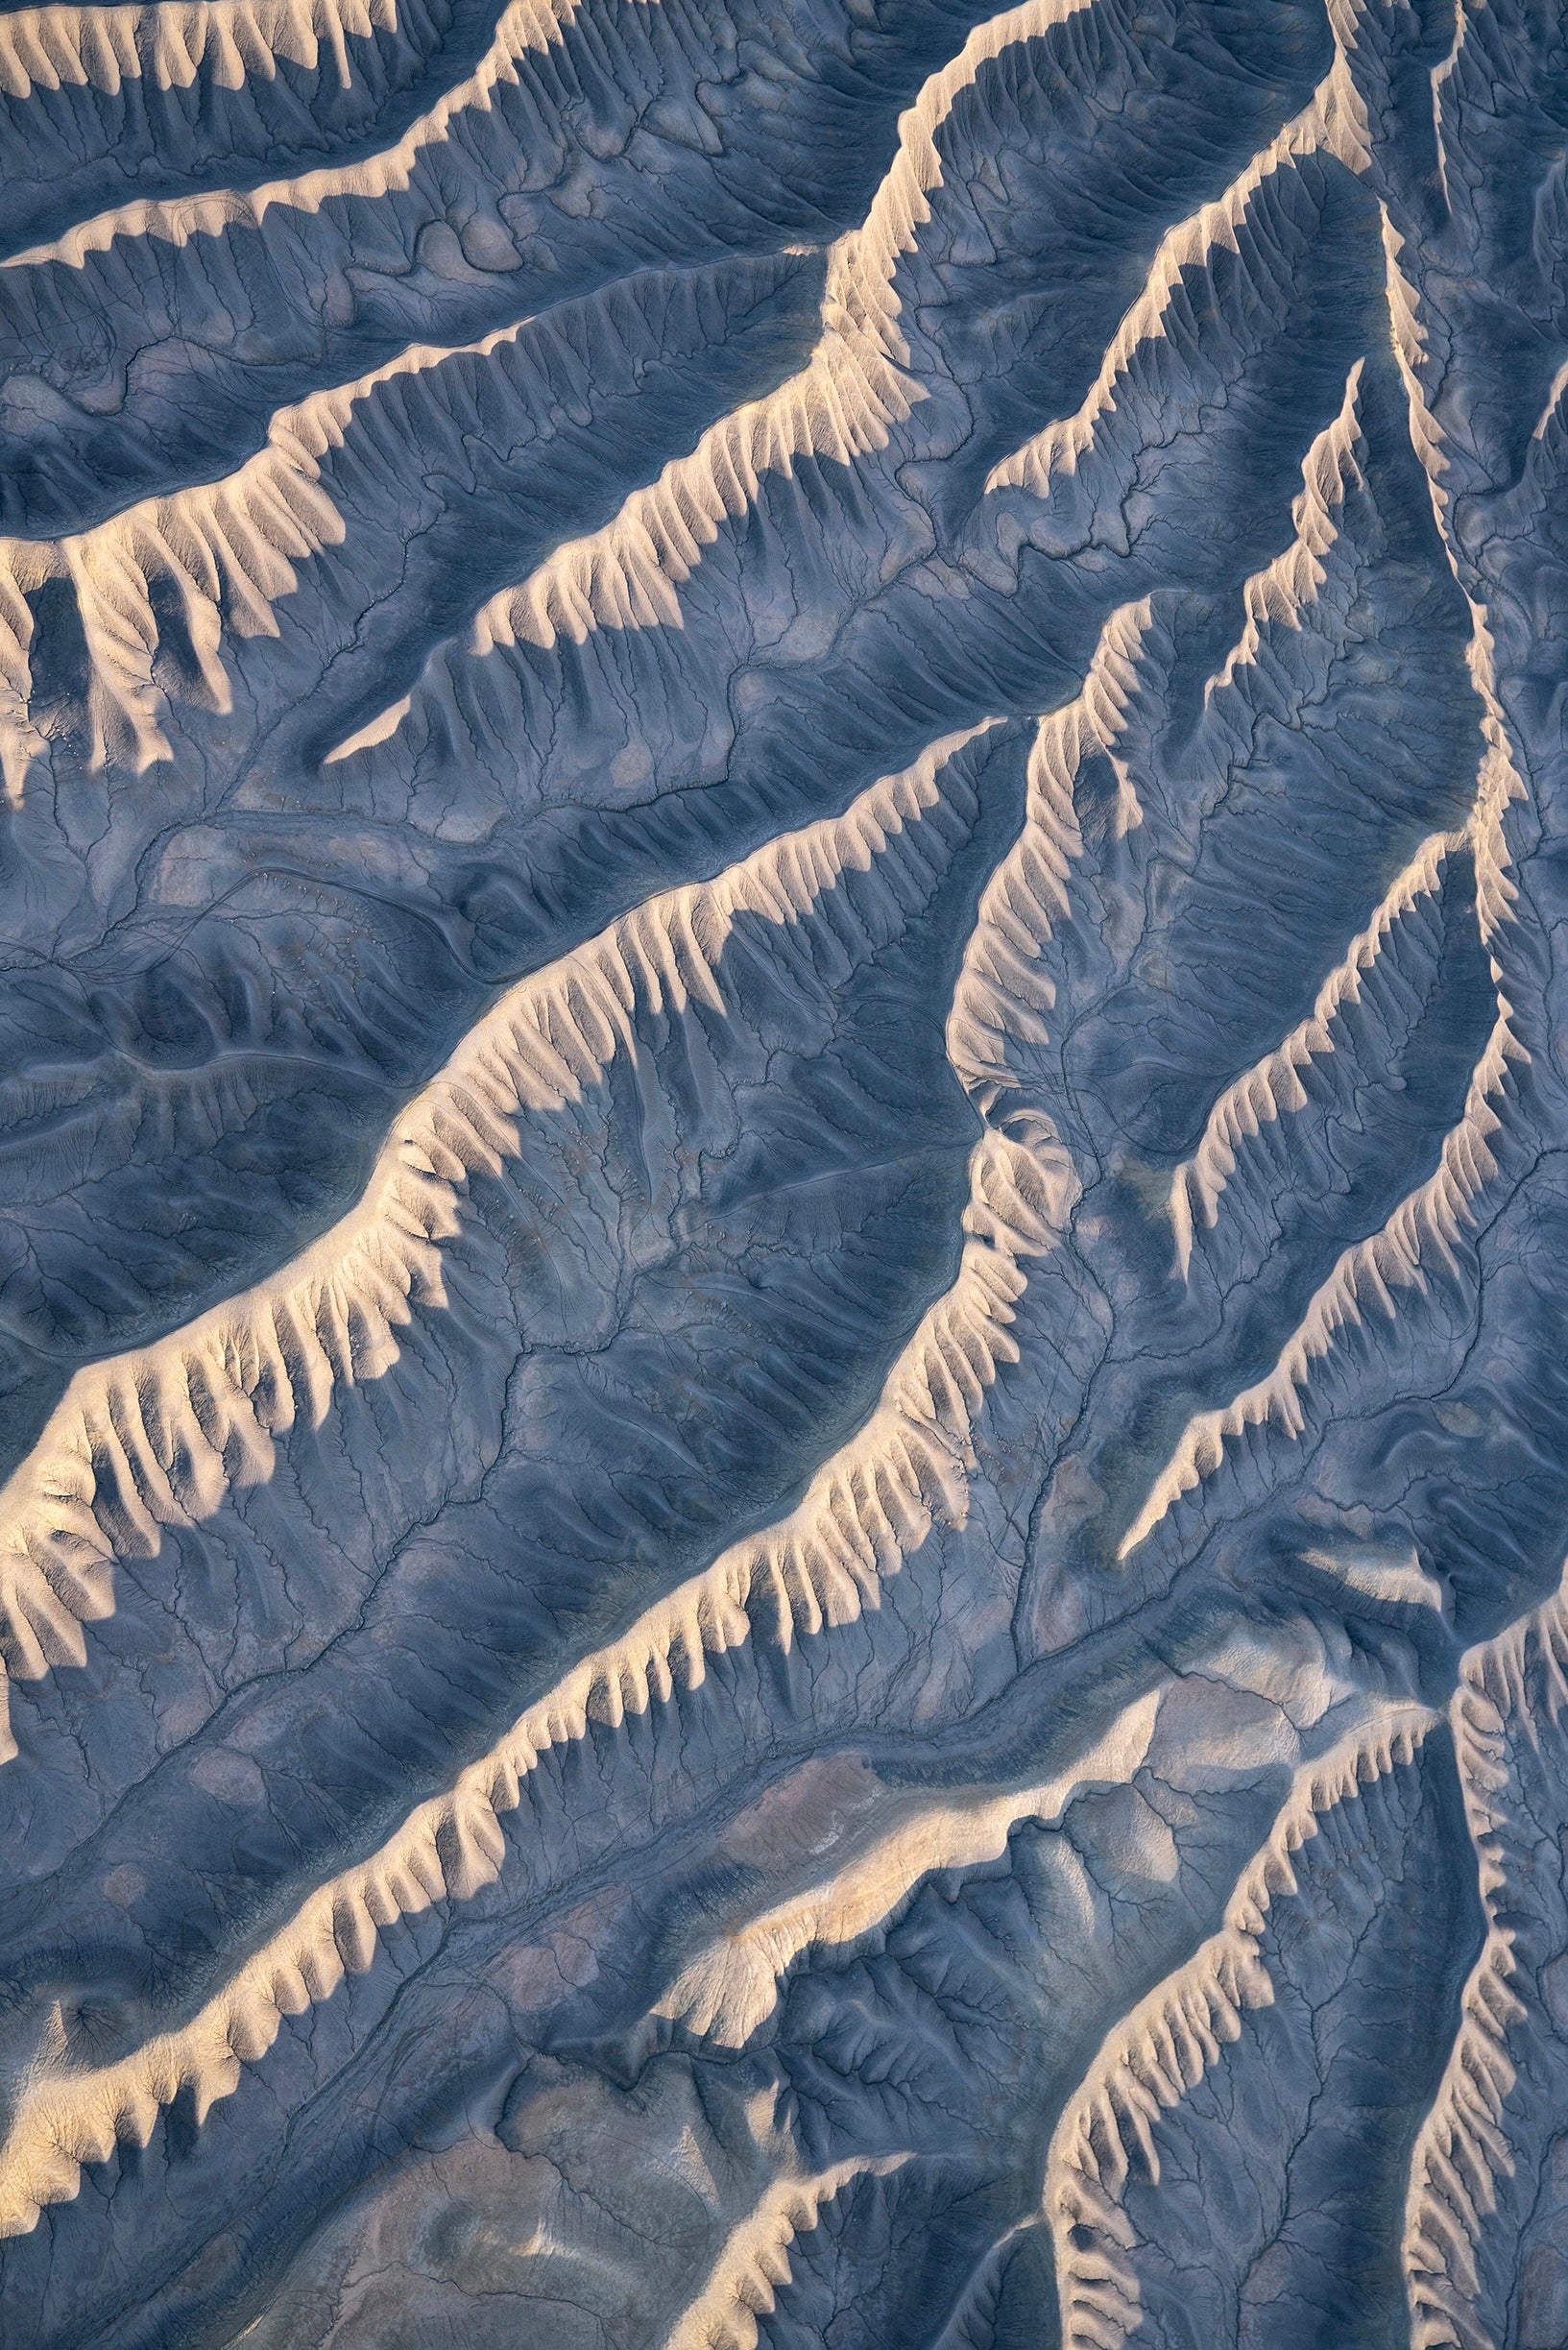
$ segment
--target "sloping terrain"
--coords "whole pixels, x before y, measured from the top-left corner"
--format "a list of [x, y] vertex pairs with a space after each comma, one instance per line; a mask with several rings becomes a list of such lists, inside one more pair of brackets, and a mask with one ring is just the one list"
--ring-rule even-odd
[[0, 14], [0, 2341], [10, 2350], [1568, 2350], [1568, 19], [1546, 0], [62, 0]]

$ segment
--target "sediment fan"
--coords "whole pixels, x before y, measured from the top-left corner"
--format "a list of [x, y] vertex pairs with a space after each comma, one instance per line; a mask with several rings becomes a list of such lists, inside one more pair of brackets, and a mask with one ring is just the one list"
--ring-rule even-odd
[[1568, 1013], [1556, 962], [1568, 923], [1568, 25], [1552, 0], [151, 0], [0, 12], [0, 2341], [38, 2350], [1563, 2350], [1568, 2338]]

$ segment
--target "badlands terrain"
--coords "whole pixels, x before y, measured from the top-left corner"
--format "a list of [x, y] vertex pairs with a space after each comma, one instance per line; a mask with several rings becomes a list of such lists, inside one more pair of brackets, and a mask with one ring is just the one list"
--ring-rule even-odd
[[1549, 0], [60, 0], [0, 12], [0, 2342], [43, 2350], [1565, 2350], [1568, 2289], [1568, 16]]

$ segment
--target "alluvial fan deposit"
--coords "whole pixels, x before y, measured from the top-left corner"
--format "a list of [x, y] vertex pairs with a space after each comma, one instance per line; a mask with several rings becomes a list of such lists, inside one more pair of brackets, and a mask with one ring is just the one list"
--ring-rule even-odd
[[21, 2350], [1568, 2350], [1568, 15], [1550, 0], [60, 0], [0, 12], [0, 2337]]

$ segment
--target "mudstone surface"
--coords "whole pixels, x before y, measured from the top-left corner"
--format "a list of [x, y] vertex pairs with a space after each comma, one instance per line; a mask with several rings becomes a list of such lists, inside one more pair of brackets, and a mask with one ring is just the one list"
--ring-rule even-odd
[[0, 2341], [29, 2350], [1566, 2350], [1568, 2296], [1568, 17], [1549, 0], [60, 0], [0, 17]]

